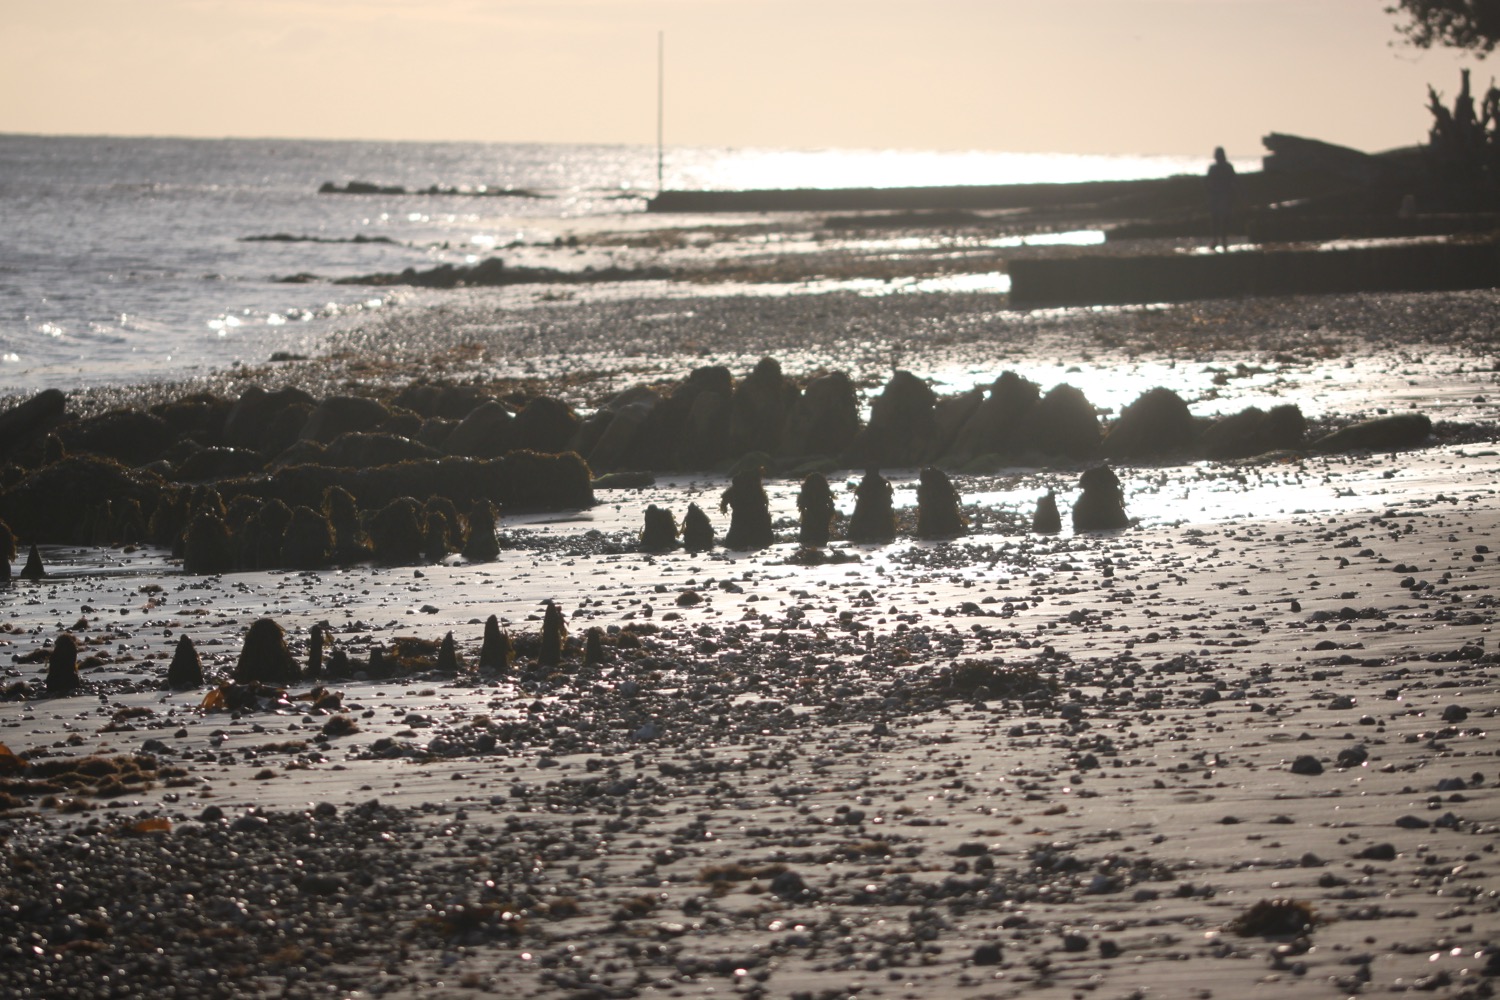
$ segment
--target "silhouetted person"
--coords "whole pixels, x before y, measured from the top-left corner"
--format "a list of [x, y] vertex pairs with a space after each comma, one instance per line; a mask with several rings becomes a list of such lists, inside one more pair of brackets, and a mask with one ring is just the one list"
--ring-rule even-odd
[[1236, 170], [1227, 158], [1223, 147], [1217, 147], [1214, 152], [1214, 160], [1207, 172], [1208, 203], [1211, 221], [1212, 245], [1217, 249], [1226, 249], [1231, 215], [1235, 202]]

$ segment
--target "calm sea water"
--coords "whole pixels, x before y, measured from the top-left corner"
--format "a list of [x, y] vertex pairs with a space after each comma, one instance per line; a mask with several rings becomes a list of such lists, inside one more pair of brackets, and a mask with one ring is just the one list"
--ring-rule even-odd
[[[333, 278], [527, 252], [579, 227], [634, 223], [658, 184], [655, 149], [621, 146], [153, 139], [0, 135], [0, 394], [192, 376], [239, 362], [261, 362], [276, 350], [315, 354], [331, 330], [374, 309], [402, 308], [400, 294], [323, 283], [289, 284], [276, 279], [305, 272]], [[666, 156], [665, 185], [682, 189], [937, 185], [1139, 178], [1201, 170], [1201, 162], [1168, 158], [1051, 156], [992, 153], [673, 149]], [[526, 196], [319, 195], [321, 184], [354, 180], [405, 187], [514, 190]], [[316, 242], [255, 240], [272, 235], [316, 238]]]

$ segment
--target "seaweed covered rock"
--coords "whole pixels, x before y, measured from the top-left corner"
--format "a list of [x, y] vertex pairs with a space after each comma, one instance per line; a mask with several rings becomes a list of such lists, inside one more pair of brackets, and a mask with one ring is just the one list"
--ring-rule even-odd
[[206, 446], [215, 446], [223, 442], [223, 428], [232, 405], [231, 401], [210, 393], [192, 393], [151, 406], [150, 412], [166, 421], [181, 437]]
[[440, 645], [435, 666], [436, 673], [446, 676], [456, 676], [467, 671], [467, 667], [457, 650], [453, 634], [450, 630], [445, 635]]
[[1124, 495], [1120, 480], [1113, 470], [1106, 464], [1087, 469], [1081, 476], [1079, 482], [1081, 493], [1073, 508], [1072, 517], [1074, 532], [1084, 532], [1114, 530], [1126, 527], [1130, 524], [1124, 508]]
[[451, 526], [446, 514], [442, 511], [424, 510], [422, 517], [423, 545], [423, 558], [430, 563], [441, 563], [453, 550], [450, 540]]
[[798, 537], [799, 545], [810, 548], [822, 548], [830, 542], [833, 521], [836, 511], [833, 493], [825, 475], [814, 472], [805, 478], [799, 491], [797, 503], [800, 518]]
[[508, 510], [584, 510], [594, 504], [591, 467], [575, 452], [545, 454], [524, 450], [510, 452], [502, 461], [504, 490], [498, 498]]
[[492, 458], [501, 456], [515, 448], [518, 437], [515, 431], [516, 419], [505, 405], [492, 399], [484, 402], [467, 414], [447, 436], [444, 442], [444, 450], [451, 455], [479, 458]]
[[247, 448], [266, 454], [280, 453], [299, 436], [302, 425], [315, 406], [317, 401], [306, 391], [291, 387], [270, 391], [258, 386], [249, 386], [229, 409], [223, 427], [224, 443], [232, 447]]
[[342, 565], [359, 561], [370, 555], [370, 545], [362, 524], [356, 500], [344, 487], [332, 486], [324, 490], [321, 500], [320, 510], [328, 521], [333, 534], [332, 559]]
[[68, 454], [88, 454], [114, 459], [128, 466], [142, 465], [160, 458], [180, 438], [177, 430], [159, 416], [140, 410], [120, 409], [58, 427], [56, 431]]
[[167, 684], [169, 688], [176, 691], [187, 690], [201, 687], [204, 682], [201, 660], [197, 650], [189, 636], [183, 633], [179, 638], [167, 671]]
[[324, 672], [324, 663], [325, 633], [329, 630], [329, 626], [324, 621], [311, 626], [309, 630], [309, 644], [306, 667], [304, 672], [306, 677], [312, 679], [320, 678]]
[[1296, 404], [1282, 404], [1265, 411], [1253, 406], [1215, 421], [1204, 429], [1198, 440], [1198, 450], [1204, 457], [1217, 460], [1245, 458], [1280, 450], [1298, 449], [1303, 446], [1307, 422]]
[[65, 696], [76, 692], [83, 684], [78, 672], [78, 646], [75, 637], [70, 633], [65, 632], [57, 638], [49, 655], [45, 685], [47, 693], [52, 696]]
[[731, 454], [737, 456], [752, 452], [775, 453], [779, 450], [783, 429], [789, 409], [799, 390], [784, 378], [780, 364], [773, 358], [763, 357], [753, 370], [734, 387], [731, 399], [729, 430]]
[[549, 396], [538, 396], [528, 401], [516, 416], [512, 424], [512, 432], [518, 449], [547, 453], [560, 453], [568, 450], [581, 422], [575, 411], [563, 401]]
[[247, 568], [274, 569], [283, 565], [283, 546], [286, 532], [293, 518], [292, 507], [275, 497], [264, 502], [239, 539], [242, 565]]
[[236, 569], [238, 561], [233, 538], [223, 517], [212, 511], [204, 510], [195, 515], [187, 530], [183, 548], [183, 570], [191, 575], [218, 575], [232, 572]]
[[1028, 450], [1044, 455], [1059, 455], [1074, 459], [1084, 459], [1097, 454], [1100, 441], [1100, 428], [1097, 413], [1082, 391], [1063, 382], [1048, 391], [1029, 412], [1026, 424], [1026, 439], [1029, 443]]
[[989, 453], [1011, 455], [1024, 451], [1024, 436], [1027, 418], [1041, 398], [1040, 387], [1012, 371], [1005, 371], [992, 383], [986, 398], [974, 411], [959, 432], [951, 451], [963, 460]]
[[[317, 460], [320, 464], [360, 468], [390, 465], [402, 462], [439, 458], [441, 453], [436, 449], [397, 434], [381, 432], [347, 432], [337, 437], [323, 449]], [[278, 457], [278, 464], [286, 464], [285, 453]]]
[[4, 521], [0, 519], [0, 582], [10, 581], [12, 577], [11, 563], [16, 557], [17, 553], [15, 537], [10, 528]]
[[958, 537], [966, 532], [966, 522], [960, 508], [960, 495], [945, 473], [933, 466], [921, 469], [917, 491], [918, 507], [917, 537], [928, 539], [937, 539]]
[[424, 538], [420, 519], [421, 507], [411, 496], [394, 499], [377, 512], [370, 522], [369, 533], [375, 558], [386, 565], [408, 565], [422, 561]]
[[725, 366], [714, 365], [695, 368], [686, 381], [673, 392], [660, 412], [653, 415], [652, 434], [644, 436], [635, 453], [634, 468], [651, 468], [656, 457], [645, 449], [654, 447], [660, 435], [672, 441], [671, 450], [661, 452], [661, 456], [673, 456], [676, 468], [705, 469], [714, 467], [731, 457], [730, 434], [731, 409], [734, 390], [732, 374]]
[[712, 550], [715, 544], [715, 531], [706, 513], [695, 503], [690, 503], [685, 515], [682, 528], [683, 545], [687, 552], [694, 553]]
[[482, 643], [479, 658], [479, 668], [504, 672], [509, 670], [514, 653], [512, 645], [508, 635], [500, 629], [497, 616], [492, 614], [486, 620], [483, 631]]
[[46, 542], [85, 544], [90, 542], [86, 515], [105, 500], [119, 501], [133, 498], [144, 509], [154, 509], [167, 488], [165, 482], [153, 472], [129, 469], [115, 460], [84, 455], [67, 457], [35, 471], [0, 495], [0, 516], [23, 536]]
[[560, 666], [568, 632], [561, 606], [553, 602], [548, 602], [543, 617], [543, 627], [540, 647], [538, 655], [538, 662], [542, 667], [553, 668]]
[[964, 392], [938, 398], [934, 407], [933, 437], [925, 457], [931, 459], [951, 454], [962, 429], [978, 410], [985, 400], [985, 392], [982, 388], [976, 387]]
[[280, 565], [292, 569], [319, 569], [329, 565], [333, 557], [335, 537], [332, 525], [324, 514], [305, 505], [300, 505], [292, 510], [291, 518], [282, 537], [280, 553]]
[[1039, 534], [1055, 534], [1060, 532], [1062, 527], [1061, 518], [1054, 491], [1050, 490], [1038, 500], [1031, 521], [1031, 532]]
[[0, 459], [9, 459], [29, 447], [33, 447], [66, 417], [66, 396], [60, 389], [48, 388], [15, 406], [0, 412]]
[[1185, 401], [1174, 391], [1160, 386], [1148, 390], [1124, 408], [1118, 420], [1111, 426], [1102, 443], [1101, 450], [1106, 457], [1114, 459], [1143, 459], [1160, 457], [1184, 451], [1192, 445], [1196, 432], [1195, 422]]
[[871, 404], [870, 421], [850, 446], [847, 456], [849, 464], [871, 466], [915, 466], [926, 457], [934, 442], [936, 395], [928, 384], [908, 371], [898, 370]]
[[846, 537], [852, 542], [867, 544], [891, 542], [896, 536], [896, 522], [893, 505], [893, 489], [891, 483], [875, 469], [869, 469], [857, 487], [855, 506], [846, 529]]
[[178, 482], [203, 482], [252, 474], [264, 468], [266, 460], [259, 453], [250, 449], [214, 446], [198, 449], [175, 463], [170, 476]]
[[639, 545], [642, 552], [654, 553], [669, 551], [677, 546], [678, 529], [675, 518], [670, 510], [651, 504], [645, 509], [643, 528], [640, 535]]
[[31, 581], [41, 580], [45, 575], [45, 569], [37, 543], [32, 543], [29, 548], [27, 558], [19, 574], [21, 579]]
[[272, 618], [260, 618], [250, 626], [233, 674], [235, 683], [259, 683], [278, 686], [294, 684], [300, 679], [300, 668], [287, 647], [283, 628]]
[[652, 413], [662, 401], [660, 395], [650, 387], [636, 386], [623, 392], [610, 400], [579, 428], [578, 443], [591, 468], [604, 472], [633, 467], [632, 460], [637, 452], [635, 440]]
[[468, 517], [468, 531], [461, 553], [465, 561], [473, 563], [492, 562], [498, 558], [500, 550], [494, 508], [487, 500], [476, 500], [470, 511]]
[[446, 497], [438, 495], [428, 498], [424, 504], [422, 515], [424, 556], [428, 562], [439, 563], [450, 554], [463, 548], [463, 524], [455, 505]]
[[461, 420], [477, 407], [492, 397], [481, 386], [438, 383], [419, 380], [408, 384], [400, 390], [393, 401], [396, 406], [415, 413], [424, 418], [440, 418], [450, 420]]
[[781, 454], [795, 458], [840, 455], [850, 448], [860, 431], [859, 406], [856, 390], [848, 375], [841, 370], [817, 376], [808, 382], [803, 392], [791, 403], [781, 439]]
[[1422, 413], [1411, 412], [1373, 418], [1347, 426], [1326, 435], [1314, 442], [1311, 447], [1316, 451], [1330, 453], [1360, 450], [1379, 451], [1392, 451], [1420, 447], [1432, 433], [1431, 419]]
[[768, 499], [763, 486], [760, 470], [756, 469], [741, 472], [735, 475], [722, 495], [720, 509], [731, 513], [730, 526], [724, 538], [724, 547], [736, 550], [749, 550], [765, 548], [773, 544], [774, 538]]
[[604, 664], [605, 660], [604, 644], [603, 640], [604, 630], [597, 626], [592, 626], [585, 632], [584, 657], [584, 666], [599, 666]]
[[327, 398], [315, 405], [300, 429], [300, 438], [326, 444], [347, 433], [372, 431], [391, 417], [391, 410], [378, 400], [358, 396], [342, 395]]
[[326, 492], [335, 486], [348, 492], [362, 510], [378, 509], [401, 497], [445, 497], [462, 510], [481, 498], [515, 509], [556, 510], [585, 508], [593, 504], [592, 481], [588, 466], [573, 452], [553, 456], [517, 450], [502, 458], [485, 460], [451, 457], [360, 469], [302, 465], [278, 469], [270, 475], [223, 481], [217, 485], [226, 498], [248, 494], [263, 498], [275, 497], [290, 505], [321, 506]]

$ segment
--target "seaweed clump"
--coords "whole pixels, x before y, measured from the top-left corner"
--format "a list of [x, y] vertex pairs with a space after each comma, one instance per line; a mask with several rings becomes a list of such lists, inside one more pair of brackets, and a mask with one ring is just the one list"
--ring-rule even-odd
[[1319, 921], [1315, 909], [1308, 902], [1287, 898], [1273, 898], [1258, 901], [1227, 924], [1225, 928], [1238, 935], [1246, 937], [1298, 937], [1310, 932]]

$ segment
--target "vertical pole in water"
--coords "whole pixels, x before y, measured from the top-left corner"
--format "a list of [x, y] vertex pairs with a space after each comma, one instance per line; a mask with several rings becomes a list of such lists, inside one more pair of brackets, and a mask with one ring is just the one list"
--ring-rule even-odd
[[663, 134], [664, 100], [664, 31], [658, 30], [658, 72], [657, 159], [658, 194], [663, 190], [664, 159]]

